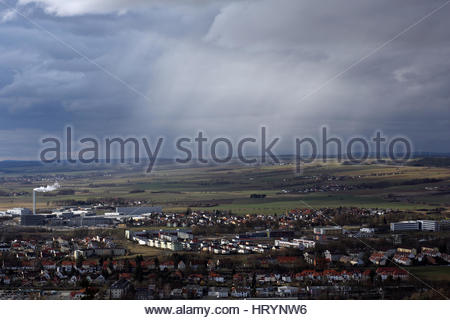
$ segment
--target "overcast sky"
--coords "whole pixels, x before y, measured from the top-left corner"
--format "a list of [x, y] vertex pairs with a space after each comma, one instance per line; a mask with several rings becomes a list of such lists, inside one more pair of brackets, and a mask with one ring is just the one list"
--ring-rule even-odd
[[248, 135], [257, 136], [261, 126], [266, 125], [271, 136], [281, 136], [285, 142], [276, 151], [291, 153], [292, 137], [316, 136], [322, 125], [328, 125], [331, 134], [346, 138], [355, 135], [370, 136], [378, 129], [388, 136], [405, 135], [413, 141], [416, 151], [450, 152], [450, 4], [421, 21], [436, 8], [444, 4], [446, 0], [321, 0], [250, 0], [246, 1], [182, 0], [0, 0], [0, 159], [37, 159], [40, 138], [50, 135], [62, 136], [64, 126], [73, 125], [77, 136], [164, 137], [168, 140], [182, 136], [192, 136], [202, 129], [209, 137], [228, 136], [234, 139]]

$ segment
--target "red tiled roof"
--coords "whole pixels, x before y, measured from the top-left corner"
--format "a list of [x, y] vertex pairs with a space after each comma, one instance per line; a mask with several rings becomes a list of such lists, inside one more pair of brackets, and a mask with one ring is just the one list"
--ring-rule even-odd
[[82, 264], [84, 266], [96, 266], [98, 265], [98, 261], [94, 260], [85, 260], [87, 261], [83, 261]]
[[52, 261], [46, 260], [42, 260], [41, 263], [43, 266], [49, 266], [56, 265], [56, 263]]
[[408, 272], [402, 269], [394, 267], [378, 267], [376, 271], [377, 274], [392, 275], [408, 275]]

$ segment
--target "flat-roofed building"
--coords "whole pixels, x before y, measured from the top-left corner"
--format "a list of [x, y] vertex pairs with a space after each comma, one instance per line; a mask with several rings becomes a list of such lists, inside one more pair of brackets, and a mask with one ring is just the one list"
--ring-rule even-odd
[[338, 226], [328, 226], [324, 227], [315, 227], [313, 231], [314, 231], [314, 234], [319, 235], [335, 235], [342, 234], [342, 227]]
[[297, 242], [291, 241], [280, 240], [276, 240], [275, 239], [274, 244], [276, 247], [291, 248], [302, 249], [304, 248], [303, 245]]
[[439, 223], [439, 230], [450, 230], [450, 220], [441, 220]]
[[314, 248], [316, 243], [314, 240], [300, 239], [293, 239], [293, 242], [301, 244], [304, 248]]
[[106, 225], [112, 225], [116, 222], [115, 221], [114, 219], [100, 216], [95, 216], [91, 217], [76, 217], [69, 219], [69, 225], [74, 226], [87, 226]]
[[420, 229], [420, 225], [419, 221], [402, 221], [398, 222], [392, 223], [390, 225], [390, 229], [392, 232], [401, 231], [419, 231]]
[[28, 215], [22, 215], [21, 218], [21, 225], [26, 226], [41, 226], [45, 224], [46, 216], [37, 214], [35, 215], [32, 214]]
[[141, 207], [117, 207], [116, 210], [116, 214], [118, 215], [133, 216], [137, 216], [146, 214], [157, 213], [161, 213], [162, 211], [162, 207], [153, 207], [143, 206]]
[[439, 225], [438, 221], [430, 220], [421, 220], [417, 221], [420, 223], [420, 229], [424, 231], [432, 231], [434, 232], [439, 231]]
[[25, 208], [12, 208], [14, 209], [10, 209], [5, 213], [11, 214], [9, 215], [16, 216], [31, 215], [32, 213], [33, 212], [29, 209]]

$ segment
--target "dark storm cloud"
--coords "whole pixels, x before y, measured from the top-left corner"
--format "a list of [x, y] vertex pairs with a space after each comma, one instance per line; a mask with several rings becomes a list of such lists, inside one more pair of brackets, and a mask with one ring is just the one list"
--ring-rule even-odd
[[450, 5], [436, 13], [334, 81], [328, 80], [445, 2], [441, 0], [404, 0], [392, 2], [387, 0], [309, 1], [287, 0], [222, 1], [100, 0], [94, 1], [21, 0], [7, 2], [31, 19], [142, 94], [138, 94], [24, 19], [12, 10], [0, 5], [0, 135], [0, 158], [33, 158], [37, 153], [39, 137], [50, 134], [62, 135], [63, 128], [71, 123], [81, 135], [165, 136], [169, 138], [196, 134], [198, 130], [206, 130], [210, 136], [225, 135], [235, 138], [245, 135], [257, 135], [260, 125], [267, 125], [272, 134], [286, 137], [286, 143], [280, 151], [291, 152], [292, 136], [317, 135], [321, 125], [328, 125], [335, 136], [370, 135], [378, 128], [390, 135], [401, 134], [409, 136], [419, 151], [450, 151], [446, 138], [450, 122], [449, 94], [450, 78], [448, 57], [450, 53]]

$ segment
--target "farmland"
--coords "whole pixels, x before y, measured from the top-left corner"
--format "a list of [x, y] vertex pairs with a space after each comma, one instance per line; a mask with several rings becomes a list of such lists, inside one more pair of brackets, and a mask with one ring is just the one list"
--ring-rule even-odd
[[[408, 210], [415, 210], [439, 208], [450, 209], [450, 169], [446, 167], [400, 166], [369, 163], [354, 165], [339, 164], [333, 161], [317, 162], [310, 164], [304, 168], [302, 175], [296, 176], [292, 164], [261, 166], [244, 166], [237, 164], [223, 166], [181, 167], [169, 164], [160, 165], [151, 175], [144, 174], [142, 170], [127, 166], [116, 166], [97, 168], [93, 170], [71, 169], [56, 167], [52, 169], [46, 168], [43, 174], [38, 167], [16, 168], [12, 171], [4, 172], [4, 180], [0, 185], [0, 210], [15, 207], [31, 207], [31, 192], [33, 188], [58, 179], [63, 187], [58, 193], [39, 194], [38, 209], [49, 209], [62, 204], [90, 202], [109, 200], [133, 201], [162, 206], [167, 210], [178, 212], [185, 211], [189, 207], [196, 209], [203, 208], [229, 210], [238, 214], [260, 213], [265, 214], [283, 213], [288, 210], [309, 206], [317, 208], [346, 206], [368, 208], [386, 208]], [[264, 195], [256, 198], [250, 196], [255, 195]]]

